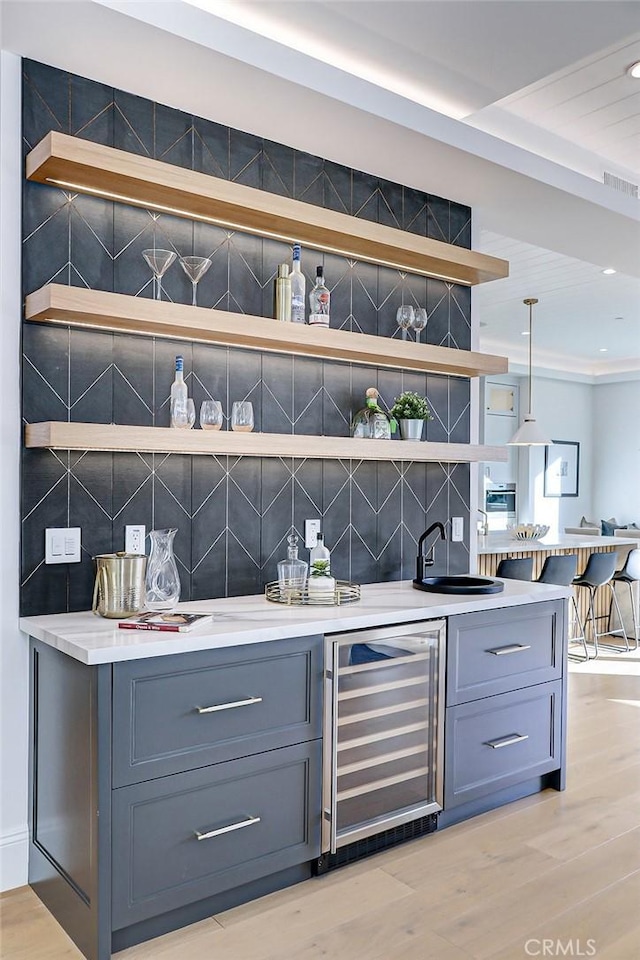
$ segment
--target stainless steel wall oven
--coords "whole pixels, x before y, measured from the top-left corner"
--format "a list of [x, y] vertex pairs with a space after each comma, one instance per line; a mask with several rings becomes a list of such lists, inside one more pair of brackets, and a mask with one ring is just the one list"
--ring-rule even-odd
[[323, 769], [323, 853], [331, 854], [348, 845], [442, 810], [443, 790], [443, 738], [446, 623], [442, 620], [329, 635], [325, 639], [325, 717]]

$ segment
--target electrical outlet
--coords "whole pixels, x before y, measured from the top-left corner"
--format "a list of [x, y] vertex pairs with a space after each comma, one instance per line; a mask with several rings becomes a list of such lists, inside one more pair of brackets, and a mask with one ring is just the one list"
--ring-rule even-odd
[[145, 543], [146, 529], [145, 525], [125, 525], [125, 552], [140, 555], [145, 554]]
[[317, 545], [317, 537], [321, 530], [321, 519], [305, 519], [305, 548], [311, 549]]
[[452, 527], [451, 538], [452, 542], [459, 542], [463, 541], [464, 535], [464, 519], [461, 517], [453, 517], [451, 521]]
[[45, 564], [73, 563], [81, 561], [81, 527], [73, 528], [45, 528]]

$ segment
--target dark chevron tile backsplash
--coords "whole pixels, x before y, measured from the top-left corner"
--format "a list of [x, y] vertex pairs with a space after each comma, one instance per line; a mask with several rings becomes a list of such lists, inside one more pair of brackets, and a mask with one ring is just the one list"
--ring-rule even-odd
[[[302, 536], [305, 517], [321, 517], [336, 576], [361, 582], [413, 577], [417, 537], [432, 520], [463, 516], [469, 529], [469, 467], [465, 465], [100, 453], [24, 450], [22, 484], [22, 614], [27, 615], [89, 608], [91, 601], [94, 554], [123, 549], [125, 524], [179, 528], [175, 542], [184, 600], [253, 593], [274, 577], [292, 527]], [[430, 441], [469, 442], [469, 386], [467, 380], [182, 342], [27, 323], [23, 325], [23, 421], [62, 420], [168, 426], [168, 396], [176, 353], [183, 353], [189, 390], [198, 407], [207, 396], [221, 400], [227, 417], [234, 399], [253, 400], [257, 430], [348, 436], [350, 417], [363, 404], [365, 388], [376, 384], [387, 404], [404, 388], [426, 393], [434, 416], [425, 433]], [[33, 62], [24, 60], [23, 141], [25, 155], [49, 130], [56, 130], [469, 248], [471, 218], [468, 208]], [[153, 246], [212, 258], [212, 267], [197, 286], [199, 306], [272, 317], [274, 281], [278, 263], [291, 258], [288, 245], [24, 181], [23, 214], [23, 288], [25, 295], [50, 281], [152, 298], [152, 280], [141, 250]], [[383, 336], [399, 336], [394, 314], [402, 302], [428, 307], [427, 342], [462, 349], [470, 347], [470, 289], [303, 249], [303, 266], [309, 286], [320, 262], [332, 291], [332, 326]], [[51, 526], [82, 526], [83, 563], [44, 566], [44, 528]], [[464, 543], [443, 543], [437, 550], [434, 572], [468, 571], [468, 536]], [[165, 299], [190, 303], [191, 284], [176, 261], [162, 280]]]

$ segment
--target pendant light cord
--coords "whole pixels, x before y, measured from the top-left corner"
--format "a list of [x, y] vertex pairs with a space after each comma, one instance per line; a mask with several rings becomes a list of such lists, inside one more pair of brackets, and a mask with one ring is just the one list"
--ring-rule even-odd
[[538, 303], [538, 299], [534, 298], [528, 298], [523, 301], [529, 308], [529, 337], [528, 360], [528, 414], [530, 418], [532, 414], [532, 308], [534, 304]]

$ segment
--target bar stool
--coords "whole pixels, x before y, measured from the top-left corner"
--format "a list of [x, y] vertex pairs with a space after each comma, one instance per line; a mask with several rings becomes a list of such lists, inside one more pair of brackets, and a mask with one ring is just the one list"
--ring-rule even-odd
[[598, 642], [599, 637], [623, 635], [626, 643], [626, 651], [630, 650], [627, 636], [623, 628], [598, 632], [596, 624], [594, 598], [596, 589], [605, 585], [609, 587], [611, 595], [611, 602], [615, 609], [620, 623], [623, 623], [616, 595], [612, 582], [618, 555], [614, 552], [594, 552], [590, 556], [585, 569], [583, 573], [573, 579], [572, 585], [577, 587], [586, 588], [589, 593], [589, 610], [582, 627], [583, 633], [586, 633], [587, 619], [591, 621], [594, 650], [594, 656], [590, 659], [597, 659], [599, 651]]
[[496, 576], [511, 579], [531, 581], [533, 574], [533, 557], [525, 558], [506, 558], [501, 560], [497, 569]]
[[639, 642], [640, 600], [634, 594], [634, 584], [640, 582], [640, 549], [637, 548], [630, 551], [627, 556], [625, 563], [622, 569], [614, 573], [612, 578], [613, 584], [622, 583], [626, 583], [629, 588], [630, 601], [632, 617], [635, 645], [634, 649], [638, 650]]
[[[565, 554], [556, 556], [548, 556], [545, 560], [540, 574], [536, 582], [566, 586], [571, 586], [576, 575], [578, 558], [576, 554]], [[574, 616], [569, 618], [569, 632], [568, 643], [582, 642], [584, 647], [585, 660], [589, 659], [585, 633], [581, 623], [575, 596], [572, 591], [570, 599], [573, 609]], [[577, 636], [572, 636], [572, 624], [576, 624], [580, 632]]]

